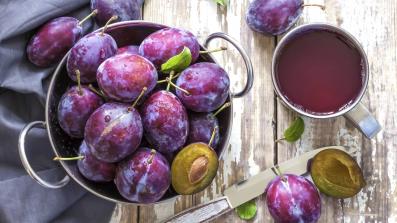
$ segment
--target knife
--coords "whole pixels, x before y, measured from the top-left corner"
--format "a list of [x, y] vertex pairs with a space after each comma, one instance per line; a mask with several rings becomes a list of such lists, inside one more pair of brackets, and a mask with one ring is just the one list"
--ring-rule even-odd
[[222, 197], [192, 208], [186, 210], [162, 222], [173, 223], [186, 223], [184, 222], [195, 223], [209, 221], [226, 213], [238, 206], [250, 200], [259, 196], [264, 193], [267, 186], [277, 175], [277, 169], [281, 171], [284, 174], [289, 174], [302, 175], [308, 172], [308, 161], [314, 157], [318, 153], [327, 149], [338, 149], [352, 154], [356, 152], [356, 150], [347, 151], [346, 147], [340, 146], [329, 146], [313, 150], [302, 155], [284, 162], [280, 164], [267, 169], [248, 179], [235, 184], [225, 190]]

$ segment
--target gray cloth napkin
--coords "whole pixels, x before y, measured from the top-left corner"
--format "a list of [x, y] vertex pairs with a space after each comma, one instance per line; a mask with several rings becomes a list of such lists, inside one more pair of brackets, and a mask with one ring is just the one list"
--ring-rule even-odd
[[[53, 18], [66, 15], [81, 19], [90, 13], [89, 0], [0, 0], [0, 219], [1, 223], [15, 222], [19, 223], [68, 222], [109, 222], [115, 204], [96, 197], [89, 193], [72, 181], [62, 189], [48, 189], [41, 186], [28, 176], [19, 159], [17, 147], [18, 134], [27, 123], [37, 120], [44, 120], [44, 107], [46, 93], [51, 76], [55, 66], [47, 69], [37, 68], [27, 60], [25, 52], [26, 45], [30, 38], [40, 25]], [[52, 161], [53, 153], [49, 143], [47, 133], [43, 130], [35, 130], [30, 133], [27, 142], [27, 155], [34, 169], [45, 179], [52, 181], [62, 179], [65, 173], [57, 163]], [[91, 21], [84, 24], [85, 34], [93, 29]]]

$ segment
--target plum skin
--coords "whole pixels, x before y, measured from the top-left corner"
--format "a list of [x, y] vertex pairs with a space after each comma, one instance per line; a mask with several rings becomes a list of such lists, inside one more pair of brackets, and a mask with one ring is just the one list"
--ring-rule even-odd
[[303, 177], [290, 174], [284, 174], [282, 177], [278, 176], [270, 183], [266, 189], [266, 202], [270, 213], [276, 222], [284, 223], [285, 222], [295, 223], [301, 222], [312, 223], [317, 222], [320, 217], [321, 211], [321, 202], [319, 194], [315, 186], [310, 181]]
[[279, 35], [284, 33], [292, 27], [296, 22], [302, 12], [303, 0], [254, 0], [250, 5], [246, 14], [246, 20], [249, 27], [255, 31], [268, 35]]
[[[193, 113], [193, 112], [189, 114], [189, 133], [187, 142], [189, 143], [202, 142], [206, 144], [208, 144], [211, 138], [212, 133], [216, 126], [219, 126], [218, 119], [211, 113]], [[218, 127], [215, 131], [215, 135], [213, 140], [210, 146], [215, 149], [219, 143], [220, 138], [219, 129]]]
[[81, 75], [81, 83], [91, 83], [96, 81], [96, 73], [98, 68], [100, 64], [108, 58], [116, 54], [117, 50], [117, 45], [115, 40], [109, 35], [105, 33], [94, 32], [87, 35], [80, 39], [72, 48], [68, 57], [66, 66], [69, 76], [73, 81], [77, 81], [76, 70], [79, 70]]
[[143, 124], [145, 133], [145, 137], [150, 144], [154, 146], [155, 149], [163, 153], [172, 153], [181, 149], [186, 142], [189, 129], [188, 116], [185, 108], [175, 95], [166, 91], [162, 90], [154, 93], [145, 101], [141, 109]]
[[134, 152], [138, 147], [141, 141], [143, 133], [142, 120], [137, 110], [126, 104], [112, 102], [104, 104], [96, 110], [94, 112], [87, 121], [85, 128], [85, 140], [93, 155], [98, 159], [102, 161], [111, 163], [118, 162]]
[[139, 53], [143, 56], [148, 59], [159, 69], [163, 63], [172, 57], [180, 53], [186, 46], [190, 49], [192, 57], [192, 64], [197, 60], [199, 56], [200, 46], [196, 38], [193, 34], [188, 31], [183, 30], [175, 28], [164, 28], [153, 33], [144, 39], [139, 48]]
[[57, 114], [58, 121], [62, 129], [70, 136], [74, 138], [83, 138], [85, 125], [88, 119], [93, 112], [99, 107], [103, 104], [103, 100], [86, 86], [81, 86], [81, 95], [80, 95], [78, 86], [73, 86], [63, 94], [58, 105]]
[[131, 102], [139, 96], [143, 88], [147, 86], [147, 90], [144, 95], [146, 95], [152, 91], [157, 84], [158, 76], [156, 69], [150, 61], [138, 55], [128, 54], [121, 54], [109, 58], [100, 65], [97, 71], [97, 80], [99, 86], [108, 98], [118, 101], [127, 102]]
[[139, 55], [139, 46], [135, 45], [129, 45], [122, 47], [118, 48], [117, 53], [116, 51], [116, 55], [127, 53], [131, 54], [135, 54]]
[[178, 78], [176, 84], [181, 88], [187, 90], [190, 94], [188, 95], [178, 89], [176, 91], [177, 96], [188, 109], [197, 112], [210, 112], [215, 110], [224, 104], [229, 94], [230, 80], [226, 72], [218, 65], [214, 63], [204, 62], [197, 63], [184, 70]]
[[135, 153], [120, 163], [117, 168], [116, 176], [114, 181], [121, 195], [128, 200], [140, 203], [152, 203], [157, 201], [162, 198], [169, 188], [171, 181], [171, 175], [169, 163], [164, 156], [157, 152], [153, 152], [151, 149], [142, 147], [138, 149]]
[[91, 152], [84, 140], [79, 148], [79, 155], [84, 156], [84, 158], [77, 161], [77, 166], [80, 173], [87, 179], [96, 182], [109, 182], [113, 181], [115, 176], [116, 170], [116, 165], [112, 163], [108, 163], [98, 160]]
[[82, 34], [82, 27], [78, 24], [80, 20], [70, 17], [61, 17], [51, 20], [42, 26], [38, 31], [30, 40], [27, 46], [27, 56], [30, 61], [34, 64], [39, 67], [47, 67], [54, 64], [60, 60], [76, 42], [81, 38]]
[[144, 0], [91, 0], [91, 9], [92, 11], [96, 9], [99, 11], [95, 17], [96, 22], [99, 26], [103, 26], [112, 16], [117, 15], [118, 17], [118, 21], [123, 21], [140, 19], [141, 15], [141, 7]]

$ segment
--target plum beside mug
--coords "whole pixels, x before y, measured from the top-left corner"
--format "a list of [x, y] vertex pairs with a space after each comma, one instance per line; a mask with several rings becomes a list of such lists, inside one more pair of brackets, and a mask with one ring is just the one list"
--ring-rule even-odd
[[[359, 42], [353, 36], [343, 29], [324, 23], [311, 23], [305, 25], [299, 26], [287, 33], [276, 47], [272, 63], [272, 79], [274, 88], [278, 96], [286, 106], [302, 115], [313, 118], [330, 118], [342, 115], [347, 118], [368, 138], [372, 138], [382, 129], [377, 121], [360, 102], [366, 90], [369, 77], [369, 69], [367, 57]], [[312, 105], [309, 103], [320, 103], [320, 105]], [[329, 89], [339, 89], [339, 91], [333, 91]], [[305, 92], [300, 94], [299, 89]], [[316, 55], [320, 58], [316, 61]], [[298, 97], [305, 97], [305, 94], [308, 99]], [[284, 74], [290, 72], [289, 76]], [[288, 80], [281, 80], [286, 77]], [[321, 66], [328, 67], [323, 69]], [[311, 62], [312, 66], [308, 66]]]

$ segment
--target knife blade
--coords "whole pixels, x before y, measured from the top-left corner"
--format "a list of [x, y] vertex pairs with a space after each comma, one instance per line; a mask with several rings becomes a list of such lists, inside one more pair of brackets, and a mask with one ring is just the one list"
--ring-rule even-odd
[[168, 219], [164, 222], [174, 223], [185, 222], [194, 223], [207, 221], [215, 218], [250, 200], [259, 196], [264, 193], [267, 186], [276, 176], [277, 168], [284, 174], [289, 174], [302, 175], [308, 172], [308, 162], [318, 153], [327, 149], [338, 149], [352, 154], [356, 152], [356, 149], [351, 149], [348, 151], [344, 146], [327, 146], [307, 152], [299, 156], [267, 169], [245, 180], [231, 186], [224, 191], [224, 196], [206, 203], [186, 210]]

